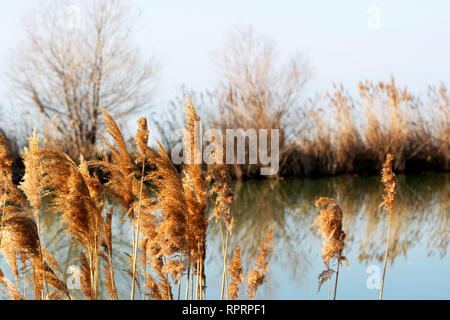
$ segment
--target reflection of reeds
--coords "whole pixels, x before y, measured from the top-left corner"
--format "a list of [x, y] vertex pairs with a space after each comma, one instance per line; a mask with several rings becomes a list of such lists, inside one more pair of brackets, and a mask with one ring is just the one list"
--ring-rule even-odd
[[272, 234], [275, 227], [275, 223], [269, 230], [266, 238], [263, 244], [259, 246], [259, 254], [255, 258], [255, 266], [250, 272], [247, 277], [247, 293], [249, 298], [253, 300], [259, 287], [264, 283], [267, 277], [267, 272], [269, 268], [269, 258], [273, 251], [274, 250], [271, 243], [272, 239]]

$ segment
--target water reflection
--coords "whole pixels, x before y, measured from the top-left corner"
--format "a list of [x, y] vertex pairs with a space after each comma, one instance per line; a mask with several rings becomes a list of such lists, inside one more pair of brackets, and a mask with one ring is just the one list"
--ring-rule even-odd
[[[277, 224], [274, 234], [273, 243], [275, 250], [270, 263], [269, 280], [257, 294], [257, 298], [270, 299], [309, 299], [326, 298], [326, 293], [316, 294], [316, 278], [322, 267], [320, 257], [321, 239], [312, 232], [311, 224], [318, 212], [313, 203], [320, 196], [334, 198], [341, 207], [344, 214], [344, 230], [347, 234], [345, 254], [350, 260], [351, 269], [342, 273], [341, 298], [376, 298], [377, 293], [369, 292], [365, 284], [367, 277], [365, 267], [372, 264], [379, 264], [383, 261], [387, 228], [387, 213], [378, 208], [383, 190], [378, 177], [358, 177], [344, 176], [324, 179], [237, 181], [232, 185], [236, 195], [233, 207], [234, 223], [229, 252], [239, 243], [245, 274], [251, 267], [259, 245], [263, 242], [268, 229], [273, 223]], [[450, 287], [447, 252], [450, 227], [450, 174], [403, 175], [397, 177], [398, 193], [393, 213], [390, 261], [387, 281], [393, 286], [398, 275], [405, 275], [409, 279], [414, 276], [404, 265], [394, 268], [400, 257], [420, 264], [424, 281], [432, 286], [434, 272]], [[123, 213], [116, 209], [113, 221], [113, 256], [120, 299], [129, 297], [131, 281], [124, 270], [127, 265], [126, 253], [131, 253], [131, 233], [128, 222], [120, 223]], [[45, 243], [56, 256], [63, 270], [78, 264], [76, 260], [80, 253], [67, 236], [62, 233], [57, 216], [43, 215]], [[216, 300], [219, 296], [222, 263], [220, 230], [214, 222], [208, 230], [207, 265], [207, 298]], [[400, 282], [394, 290], [399, 297], [427, 298], [414, 293]], [[450, 298], [450, 293], [436, 293], [435, 298]], [[241, 298], [246, 298], [245, 287], [241, 287]], [[386, 295], [389, 299], [389, 289], [393, 292], [394, 288], [386, 288]], [[100, 292], [101, 297], [107, 298], [106, 292]], [[81, 298], [75, 289], [74, 295]]]
[[[347, 234], [345, 254], [354, 258], [350, 265], [366, 266], [383, 262], [387, 229], [387, 213], [379, 208], [383, 189], [378, 177], [355, 177], [347, 176], [323, 179], [248, 181], [237, 181], [234, 185], [236, 199], [233, 208], [235, 223], [232, 240], [232, 248], [239, 243], [242, 247], [242, 257], [245, 262], [244, 269], [248, 271], [250, 264], [266, 234], [266, 230], [275, 222], [277, 226], [274, 236], [275, 252], [271, 264], [270, 282], [267, 288], [262, 288], [261, 298], [276, 299], [281, 296], [273, 294], [282, 292], [287, 284], [279, 282], [288, 280], [290, 285], [295, 284], [291, 297], [295, 299], [296, 290], [302, 291], [307, 281], [311, 286], [320, 270], [320, 239], [312, 232], [311, 225], [319, 210], [313, 206], [319, 195], [334, 198], [344, 211], [344, 230]], [[448, 245], [448, 234], [450, 230], [450, 174], [428, 174], [426, 175], [401, 175], [397, 177], [398, 192], [393, 213], [390, 250], [390, 268], [400, 256], [408, 259], [408, 252], [417, 247], [424, 256], [410, 258], [419, 259], [429, 258], [431, 266], [447, 270], [448, 266], [443, 260], [446, 256]], [[309, 292], [301, 297], [318, 298], [313, 287]], [[218, 230], [211, 228], [211, 238], [219, 237]], [[366, 275], [360, 279], [365, 286]], [[431, 268], [423, 272], [434, 272]], [[442, 261], [436, 263], [433, 257]], [[283, 276], [279, 277], [278, 272], [282, 272]]]

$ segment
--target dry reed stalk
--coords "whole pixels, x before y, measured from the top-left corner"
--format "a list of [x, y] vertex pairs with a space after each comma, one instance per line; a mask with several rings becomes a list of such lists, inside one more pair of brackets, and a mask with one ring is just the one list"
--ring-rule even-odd
[[332, 258], [336, 257], [337, 261], [337, 265], [336, 278], [334, 292], [334, 301], [336, 298], [337, 288], [339, 271], [339, 267], [342, 262], [349, 263], [346, 257], [342, 256], [342, 252], [345, 246], [345, 234], [342, 228], [342, 220], [343, 216], [341, 208], [336, 203], [333, 199], [322, 197], [315, 202], [316, 207], [320, 208], [320, 213], [313, 222], [313, 226], [317, 227], [323, 239], [323, 244], [321, 253], [322, 259], [325, 265], [325, 270], [320, 273], [318, 290], [319, 292], [323, 283], [331, 278], [335, 271], [330, 268], [330, 262]]
[[[27, 198], [31, 207], [21, 201], [21, 209], [22, 213], [12, 213], [11, 217], [18, 217], [22, 216], [31, 218], [33, 216], [34, 220], [15, 220], [16, 225], [15, 228], [25, 228], [33, 228], [32, 225], [35, 225], [37, 236], [39, 257], [37, 262], [33, 255], [29, 258], [33, 268], [34, 278], [34, 287], [35, 294], [40, 294], [41, 298], [52, 299], [59, 299], [63, 297], [71, 298], [65, 283], [63, 274], [57, 262], [50, 252], [41, 242], [41, 236], [39, 218], [39, 213], [41, 206], [41, 198], [46, 188], [46, 182], [48, 178], [46, 168], [44, 164], [43, 150], [39, 149], [39, 141], [34, 130], [33, 136], [29, 138], [29, 146], [22, 154], [25, 166], [25, 174], [20, 186]], [[20, 237], [18, 234], [14, 241], [16, 246], [20, 246]], [[22, 255], [21, 259], [26, 262], [26, 258]], [[52, 286], [55, 290], [49, 291]], [[19, 229], [14, 229], [17, 233]], [[22, 250], [17, 247], [16, 250]], [[31, 231], [30, 237], [33, 235]]]
[[104, 225], [104, 229], [102, 234], [102, 238], [101, 245], [104, 252], [101, 255], [105, 262], [103, 265], [104, 272], [106, 281], [106, 285], [110, 299], [113, 300], [118, 300], [118, 296], [117, 289], [115, 282], [114, 273], [113, 263], [112, 248], [112, 228], [111, 230], [113, 210], [112, 207], [106, 215]]
[[45, 187], [53, 197], [50, 207], [51, 211], [61, 214], [61, 225], [65, 233], [72, 236], [76, 242], [83, 250], [81, 258], [83, 275], [82, 280], [86, 283], [82, 283], [83, 293], [88, 299], [97, 299], [98, 295], [99, 265], [99, 260], [101, 255], [100, 248], [103, 226], [104, 222], [101, 213], [103, 206], [102, 202], [99, 202], [99, 189], [100, 183], [97, 177], [90, 177], [86, 170], [86, 165], [81, 157], [82, 166], [78, 167], [65, 153], [45, 149], [41, 149], [39, 153], [41, 164], [41, 169], [45, 174], [43, 177], [43, 183]]
[[264, 244], [259, 246], [259, 253], [255, 260], [255, 266], [247, 276], [247, 294], [250, 299], [253, 300], [259, 287], [263, 284], [267, 277], [267, 273], [269, 268], [269, 259], [273, 251], [273, 248], [271, 244], [272, 236], [273, 231], [275, 227], [274, 223], [269, 230], [266, 238]]
[[185, 296], [185, 300], [188, 300], [189, 296], [190, 280], [189, 282], [190, 278], [189, 276], [191, 268], [190, 264], [189, 263], [186, 275], [186, 287]]
[[[211, 201], [214, 205], [214, 208], [209, 220], [213, 219], [220, 224], [222, 249], [224, 262], [222, 277], [221, 300], [223, 299], [225, 287], [228, 296], [227, 261], [229, 236], [231, 232], [233, 219], [231, 213], [231, 205], [234, 199], [234, 194], [231, 188], [231, 178], [229, 168], [223, 164], [223, 158], [224, 150], [223, 145], [219, 144], [213, 136], [211, 140], [214, 147], [211, 151], [211, 159], [213, 160], [213, 164], [208, 165], [205, 182], [208, 187], [208, 191]], [[222, 222], [224, 222], [226, 226], [226, 237], [225, 242], [222, 227]]]
[[[183, 260], [189, 253], [189, 247], [186, 221], [187, 217], [186, 210], [187, 205], [182, 182], [179, 175], [161, 144], [157, 140], [158, 151], [155, 151], [148, 147], [148, 132], [146, 119], [143, 118], [138, 121], [139, 129], [136, 138], [136, 143], [140, 151], [142, 160], [137, 161], [146, 161], [156, 167], [146, 175], [144, 180], [152, 183], [156, 187], [157, 195], [152, 199], [144, 199], [144, 206], [148, 207], [149, 215], [145, 216], [160, 215], [159, 219], [147, 219], [143, 221], [142, 229], [142, 233], [152, 254], [151, 262], [153, 266], [161, 269], [160, 274], [164, 273], [170, 276], [177, 281], [180, 281], [186, 265]], [[163, 279], [166, 283], [170, 286], [167, 281]], [[166, 294], [166, 296], [171, 296], [171, 294]]]
[[227, 261], [228, 244], [229, 236], [229, 232], [230, 232], [227, 227], [226, 238], [225, 242], [224, 240], [223, 233], [221, 222], [218, 223], [220, 223], [221, 237], [222, 242], [223, 262], [224, 265], [223, 270], [222, 277], [221, 296], [221, 300], [223, 300], [225, 285], [226, 287], [227, 297], [228, 295], [228, 290], [227, 269], [226, 270]]
[[[197, 124], [200, 119], [196, 113], [194, 106], [188, 96], [186, 96], [186, 109], [185, 113], [187, 118], [185, 134], [183, 138], [185, 155], [190, 161], [183, 166], [184, 177], [183, 182], [183, 188], [188, 209], [188, 213], [186, 218], [188, 228], [187, 233], [187, 237], [189, 245], [189, 260], [193, 266], [200, 265], [202, 269], [198, 272], [201, 278], [200, 290], [203, 290], [205, 279], [204, 262], [206, 251], [206, 232], [208, 225], [208, 220], [206, 216], [207, 202], [207, 191], [205, 181], [203, 177], [201, 161], [201, 151], [199, 143], [196, 139], [199, 135]], [[191, 284], [191, 294], [193, 290], [193, 286]], [[199, 260], [202, 263], [198, 264]]]
[[[41, 182], [41, 170], [39, 162], [39, 140], [36, 135], [36, 128], [33, 133], [33, 136], [29, 137], [29, 147], [25, 149], [22, 155], [25, 167], [25, 174], [22, 182], [20, 186], [21, 189], [25, 194], [34, 210], [33, 212], [37, 227], [38, 238], [41, 239], [40, 217], [41, 199], [41, 195], [43, 192], [43, 185]], [[44, 280], [41, 299], [48, 298], [48, 289], [46, 276], [44, 271]], [[43, 266], [42, 250], [42, 246], [39, 242], [41, 266]]]
[[382, 178], [381, 180], [385, 187], [385, 193], [383, 197], [383, 201], [380, 205], [380, 207], [385, 207], [388, 211], [388, 232], [386, 242], [386, 247], [384, 259], [384, 263], [383, 274], [380, 293], [379, 299], [382, 300], [384, 285], [385, 275], [386, 271], [389, 248], [390, 235], [392, 212], [395, 198], [396, 190], [395, 174], [393, 173], [392, 168], [393, 157], [391, 154], [387, 154], [385, 163], [382, 170]]
[[126, 144], [118, 125], [106, 110], [102, 109], [107, 132], [112, 138], [117, 148], [104, 139], [104, 142], [112, 152], [111, 161], [95, 161], [89, 162], [93, 165], [99, 166], [105, 169], [109, 172], [109, 180], [105, 185], [108, 189], [109, 193], [113, 195], [126, 210], [126, 215], [130, 218], [133, 231], [133, 257], [130, 262], [133, 271], [126, 270], [131, 274], [132, 282], [131, 297], [134, 298], [135, 285], [137, 280], [135, 263], [137, 259], [137, 239], [135, 231], [135, 227], [137, 222], [135, 215], [135, 211], [141, 206], [140, 181], [135, 177], [136, 167], [131, 158], [128, 152]]
[[[135, 285], [136, 273], [138, 248], [140, 229], [141, 204], [143, 187], [144, 180], [145, 160], [142, 163], [142, 170], [141, 174], [139, 194], [138, 203], [138, 207], [136, 220], [137, 222], [136, 235], [133, 239], [133, 252], [132, 273], [132, 281], [131, 300], [134, 300], [135, 292]], [[133, 222], [133, 227], [134, 229], [135, 222]], [[134, 230], [133, 233], [134, 235]]]

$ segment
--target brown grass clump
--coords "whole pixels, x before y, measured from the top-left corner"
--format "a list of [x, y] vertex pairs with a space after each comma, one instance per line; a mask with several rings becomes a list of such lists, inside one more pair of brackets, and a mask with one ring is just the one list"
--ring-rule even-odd
[[382, 177], [381, 180], [385, 187], [385, 193], [383, 196], [383, 201], [380, 205], [380, 207], [385, 207], [388, 211], [388, 233], [386, 241], [386, 248], [385, 253], [383, 274], [380, 295], [380, 300], [382, 300], [384, 285], [385, 275], [386, 271], [389, 248], [390, 234], [392, 213], [395, 197], [396, 192], [396, 188], [395, 175], [392, 170], [394, 157], [390, 154], [387, 154], [386, 161], [384, 165], [381, 173]]
[[334, 299], [336, 298], [337, 283], [338, 279], [340, 262], [347, 262], [347, 258], [341, 255], [345, 245], [345, 234], [342, 228], [342, 220], [343, 216], [341, 208], [336, 203], [333, 199], [322, 197], [315, 202], [316, 207], [320, 208], [320, 213], [313, 222], [313, 226], [317, 227], [323, 239], [323, 243], [321, 255], [326, 268], [319, 276], [319, 283], [318, 290], [319, 292], [323, 283], [331, 278], [334, 272], [329, 265], [332, 258], [336, 257], [337, 261], [336, 282], [335, 284]]
[[[133, 255], [130, 262], [131, 266], [131, 270], [126, 270], [132, 279], [131, 299], [133, 300], [135, 295], [135, 286], [138, 281], [136, 277], [137, 245], [139, 241], [140, 215], [142, 195], [143, 173], [141, 171], [141, 179], [137, 179], [136, 175], [140, 171], [132, 160], [127, 148], [126, 144], [118, 125], [106, 110], [102, 109], [107, 132], [113, 139], [115, 146], [103, 139], [105, 143], [112, 153], [110, 161], [93, 161], [89, 164], [102, 167], [108, 173], [109, 177], [108, 181], [105, 186], [108, 190], [108, 193], [112, 194], [126, 210], [126, 214], [130, 219], [133, 230]], [[138, 218], [134, 215], [138, 211]]]
[[[24, 155], [25, 161], [36, 171], [32, 172], [28, 171], [21, 185], [29, 199], [24, 197], [12, 182], [11, 165], [4, 141], [0, 136], [0, 156], [2, 171], [1, 179], [2, 185], [2, 204], [1, 243], [0, 248], [12, 270], [16, 280], [16, 286], [2, 275], [1, 283], [5, 288], [10, 298], [24, 298], [19, 292], [20, 279], [22, 275], [24, 288], [27, 286], [27, 264], [31, 267], [32, 275], [31, 279], [35, 296], [35, 299], [71, 299], [70, 295], [65, 283], [63, 274], [57, 262], [49, 250], [42, 245], [38, 226], [39, 220], [39, 208], [41, 203], [40, 194], [43, 190], [41, 170], [39, 166], [39, 151], [37, 138], [34, 134], [30, 139], [30, 146], [25, 151]], [[23, 265], [22, 272], [19, 268], [19, 261]], [[30, 186], [35, 186], [34, 191]]]
[[273, 251], [273, 247], [271, 246], [272, 234], [275, 227], [275, 223], [269, 230], [266, 238], [264, 244], [259, 246], [259, 253], [255, 260], [255, 266], [247, 276], [247, 293], [249, 298], [253, 300], [255, 297], [257, 290], [265, 281], [267, 277], [267, 273], [269, 268], [269, 259]]
[[185, 133], [183, 138], [184, 146], [184, 156], [186, 161], [183, 167], [184, 178], [183, 179], [183, 187], [188, 207], [188, 214], [187, 218], [188, 224], [188, 241], [190, 246], [189, 263], [191, 272], [197, 271], [197, 286], [197, 295], [201, 295], [204, 288], [205, 275], [204, 270], [204, 263], [206, 251], [206, 232], [208, 225], [208, 219], [206, 215], [207, 203], [207, 189], [202, 170], [201, 159], [202, 155], [199, 143], [196, 138], [200, 136], [199, 132], [198, 123], [200, 119], [196, 113], [194, 106], [189, 97], [186, 96], [186, 109], [185, 113], [187, 118]]
[[84, 296], [89, 299], [97, 299], [98, 293], [100, 246], [104, 222], [102, 215], [103, 203], [99, 199], [99, 183], [98, 178], [90, 176], [86, 167], [87, 165], [82, 158], [80, 168], [65, 154], [61, 152], [44, 149], [39, 151], [41, 169], [45, 174], [43, 181], [45, 187], [53, 198], [50, 204], [50, 208], [54, 213], [59, 214], [61, 218], [60, 222], [64, 232], [72, 237], [83, 251], [80, 258], [82, 265], [82, 279], [81, 283]]
[[[144, 274], [149, 295], [156, 299], [171, 297], [171, 286], [168, 277], [172, 277], [178, 285], [185, 269], [185, 259], [189, 252], [189, 248], [187, 240], [186, 209], [187, 205], [181, 178], [161, 144], [157, 140], [158, 152], [148, 147], [148, 136], [147, 121], [143, 118], [138, 121], [139, 128], [136, 140], [143, 161], [157, 167], [145, 175], [144, 181], [150, 181], [156, 189], [156, 195], [152, 198], [142, 196], [142, 213], [146, 216], [142, 220], [141, 232], [143, 236], [142, 245]], [[151, 275], [146, 272], [147, 252], [151, 255], [149, 260], [155, 272], [161, 279], [158, 284]]]
[[[203, 167], [195, 137], [199, 119], [191, 101], [186, 96], [186, 129], [184, 139], [184, 155], [194, 161], [183, 164], [181, 175], [158, 140], [156, 151], [148, 146], [149, 132], [146, 118], [139, 119], [135, 143], [139, 154], [134, 154], [130, 152], [117, 124], [108, 113], [104, 111], [106, 130], [112, 138], [113, 142], [104, 141], [111, 151], [111, 158], [87, 162], [81, 155], [78, 164], [56, 146], [53, 150], [41, 148], [35, 131], [29, 140], [29, 145], [23, 152], [25, 175], [19, 188], [12, 181], [11, 163], [4, 139], [0, 135], [0, 205], [1, 215], [0, 250], [11, 268], [16, 283], [6, 278], [0, 270], [0, 293], [12, 299], [24, 299], [28, 297], [26, 290], [32, 284], [35, 299], [72, 299], [58, 262], [41, 241], [39, 222], [42, 209], [59, 216], [63, 232], [72, 238], [74, 243], [81, 252], [77, 261], [81, 270], [73, 275], [78, 279], [85, 299], [98, 299], [103, 283], [110, 299], [117, 300], [119, 296], [115, 281], [115, 266], [113, 262], [113, 209], [105, 210], [106, 196], [113, 196], [125, 211], [125, 220], [129, 218], [132, 231], [132, 254], [125, 253], [130, 265], [121, 270], [131, 278], [131, 300], [139, 293], [142, 298], [174, 300], [173, 286], [178, 285], [177, 299], [181, 299], [181, 279], [186, 276], [186, 299], [204, 299], [206, 285], [205, 266], [207, 228], [212, 220], [226, 227], [226, 239], [222, 236], [222, 251], [224, 259], [224, 268], [221, 292], [223, 298], [225, 286], [227, 297], [237, 299], [243, 278], [239, 247], [235, 250], [233, 260], [228, 264], [232, 282], [228, 290], [227, 254], [232, 225], [231, 205], [234, 199], [229, 171], [220, 159], [223, 155], [221, 147], [217, 143], [211, 154], [216, 162]], [[268, 259], [273, 250], [271, 246], [272, 227], [264, 244], [260, 246], [260, 255], [255, 259], [256, 265], [247, 279], [250, 294], [253, 299], [257, 289], [265, 280], [268, 267]], [[98, 176], [90, 170], [99, 168], [103, 171], [106, 182], [102, 184]], [[213, 204], [211, 216], [207, 216], [209, 202]], [[104, 282], [99, 278], [104, 274]]]

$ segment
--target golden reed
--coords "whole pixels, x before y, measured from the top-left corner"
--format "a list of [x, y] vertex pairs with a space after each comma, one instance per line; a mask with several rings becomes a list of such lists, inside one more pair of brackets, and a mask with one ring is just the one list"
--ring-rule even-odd
[[[149, 133], [146, 118], [138, 119], [138, 129], [135, 139], [137, 154], [130, 152], [117, 124], [107, 111], [103, 110], [106, 131], [112, 140], [102, 139], [112, 155], [108, 158], [88, 162], [81, 156], [78, 165], [55, 145], [53, 149], [41, 149], [35, 132], [30, 138], [28, 146], [22, 154], [25, 165], [25, 176], [18, 187], [12, 181], [11, 162], [4, 137], [0, 135], [0, 209], [1, 215], [0, 250], [11, 268], [15, 282], [10, 281], [0, 269], [0, 293], [11, 299], [25, 299], [31, 295], [26, 290], [32, 288], [35, 299], [74, 299], [66, 284], [66, 279], [56, 259], [42, 241], [40, 219], [43, 197], [49, 202], [46, 213], [59, 215], [62, 229], [74, 242], [80, 250], [79, 262], [80, 272], [75, 275], [78, 279], [85, 299], [99, 299], [100, 286], [105, 285], [109, 298], [114, 300], [119, 299], [115, 278], [112, 223], [114, 212], [113, 208], [106, 209], [106, 197], [113, 197], [126, 212], [124, 220], [128, 219], [132, 230], [132, 254], [126, 253], [129, 263], [125, 270], [131, 281], [130, 300], [138, 297], [152, 299], [181, 299], [181, 282], [185, 278], [185, 299], [205, 299], [206, 279], [205, 275], [206, 235], [208, 227], [212, 221], [225, 226], [226, 233], [222, 235], [223, 271], [219, 296], [234, 299], [238, 298], [240, 285], [244, 282], [239, 247], [235, 249], [232, 260], [228, 265], [228, 245], [233, 223], [231, 208], [234, 196], [228, 167], [218, 163], [204, 167], [200, 164], [185, 164], [180, 174], [161, 144], [156, 140], [157, 150], [148, 147]], [[267, 279], [268, 261], [273, 249], [271, 245], [273, 226], [255, 261], [255, 267], [247, 277], [247, 291], [251, 299], [255, 298], [257, 288]], [[186, 96], [186, 129], [184, 138], [185, 148], [192, 158], [196, 153], [193, 141], [196, 120], [200, 120], [190, 99]], [[103, 184], [93, 170], [103, 171], [108, 180]], [[212, 214], [208, 216], [209, 202], [213, 205]], [[213, 149], [213, 157], [224, 154]], [[102, 270], [105, 281], [99, 280]], [[229, 273], [232, 283], [227, 283]], [[178, 287], [174, 298], [174, 287]]]

